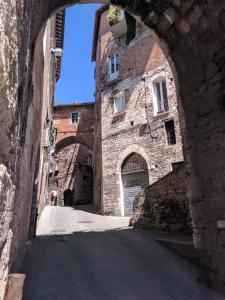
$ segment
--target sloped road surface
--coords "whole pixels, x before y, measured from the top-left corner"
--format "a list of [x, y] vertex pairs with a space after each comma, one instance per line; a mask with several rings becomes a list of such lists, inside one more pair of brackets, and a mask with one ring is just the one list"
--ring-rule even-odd
[[148, 231], [128, 228], [128, 218], [121, 218], [100, 216], [94, 213], [66, 207], [46, 207], [40, 221], [38, 229], [38, 237], [34, 242], [26, 258], [23, 269], [27, 276], [24, 293], [24, 300], [143, 300], [224, 300], [225, 298], [208, 289], [196, 280], [199, 270], [191, 264], [163, 247], [151, 239]]

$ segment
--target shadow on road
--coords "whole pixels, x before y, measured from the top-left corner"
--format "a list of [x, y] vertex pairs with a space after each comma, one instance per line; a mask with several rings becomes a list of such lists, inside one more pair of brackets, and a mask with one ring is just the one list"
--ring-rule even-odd
[[72, 206], [73, 209], [83, 211], [90, 213], [99, 215], [100, 214], [98, 210], [99, 209], [97, 209], [92, 205], [75, 205], [77, 206]]
[[196, 280], [199, 270], [198, 268], [152, 240], [148, 231], [127, 228], [103, 231], [76, 232], [68, 235], [55, 235], [41, 236], [35, 240], [27, 256], [22, 270], [27, 276], [23, 300], [87, 300], [91, 299], [108, 300], [174, 300], [224, 300], [224, 298], [214, 293]]

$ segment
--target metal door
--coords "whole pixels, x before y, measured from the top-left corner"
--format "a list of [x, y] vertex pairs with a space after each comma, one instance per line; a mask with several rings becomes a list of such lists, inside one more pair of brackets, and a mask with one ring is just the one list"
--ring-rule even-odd
[[149, 185], [149, 180], [148, 171], [144, 171], [140, 172], [137, 172], [125, 174], [122, 175], [123, 188], [124, 208], [124, 216], [132, 216], [133, 212], [133, 204], [135, 197], [142, 189], [143, 188]]

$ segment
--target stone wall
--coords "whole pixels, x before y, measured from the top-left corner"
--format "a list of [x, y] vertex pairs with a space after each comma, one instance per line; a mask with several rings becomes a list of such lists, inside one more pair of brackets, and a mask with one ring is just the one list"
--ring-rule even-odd
[[[31, 55], [34, 60], [34, 64], [25, 66], [29, 75], [26, 84], [20, 85], [22, 80], [19, 68], [17, 76], [13, 79], [18, 79], [18, 83], [10, 81], [13, 86], [10, 90], [18, 89], [15, 95], [14, 99], [7, 96], [9, 103], [4, 105], [4, 93], [1, 93], [1, 102], [8, 117], [3, 114], [3, 119], [5, 125], [13, 119], [11, 126], [3, 136], [9, 137], [7, 144], [3, 142], [0, 152], [0, 199], [1, 229], [0, 253], [1, 257], [0, 262], [0, 299], [3, 299], [6, 281], [8, 272], [18, 272], [22, 262], [26, 249], [27, 240], [34, 237], [34, 230], [36, 219], [36, 211], [41, 212], [46, 202], [47, 183], [46, 178], [48, 172], [46, 167], [40, 163], [40, 159], [45, 155], [46, 149], [46, 141], [48, 144], [49, 129], [44, 129], [44, 124], [46, 121], [46, 110], [49, 110], [49, 122], [51, 117], [52, 93], [53, 86], [51, 84], [54, 73], [54, 66], [51, 62], [50, 48], [52, 45], [50, 42], [52, 24], [53, 20], [48, 22], [46, 37], [47, 43], [43, 45], [43, 39], [45, 31], [45, 27], [41, 30], [31, 53], [25, 47], [24, 52], [28, 51], [27, 56], [27, 64]], [[5, 17], [10, 16], [10, 20], [6, 21], [8, 27], [13, 20], [12, 15], [13, 3], [9, 10], [9, 3], [7, 2]], [[10, 40], [12, 44], [15, 43], [16, 32], [14, 38], [1, 38], [5, 41]], [[5, 31], [0, 31], [7, 33], [8, 37], [13, 34], [13, 30], [9, 28]], [[14, 63], [11, 57], [7, 54], [6, 57], [9, 63]], [[3, 71], [13, 77], [13, 71], [7, 70]], [[2, 82], [1, 87], [6, 90], [7, 84]], [[18, 68], [17, 63], [15, 61], [12, 68]], [[26, 102], [22, 101], [23, 97], [27, 98]], [[8, 153], [4, 152], [8, 146], [12, 147], [7, 149]], [[10, 51], [6, 43], [7, 52]], [[0, 130], [6, 129], [4, 125]], [[4, 46], [0, 48], [4, 51]], [[44, 47], [46, 52], [44, 57]], [[40, 188], [44, 191], [39, 192]]]
[[[36, 217], [31, 210], [36, 209], [40, 215], [47, 202], [48, 150], [49, 152], [49, 139], [51, 119], [51, 108], [53, 101], [53, 91], [54, 85], [52, 81], [54, 78], [54, 58], [51, 54], [50, 49], [52, 46], [51, 39], [54, 34], [51, 29], [54, 28], [54, 18], [48, 22], [46, 32], [44, 27], [38, 37], [34, 51], [34, 64], [32, 70], [32, 76], [31, 80], [28, 84], [28, 89], [22, 92], [27, 93], [28, 101], [22, 105], [21, 110], [22, 123], [20, 125], [20, 146], [19, 150], [20, 158], [17, 163], [17, 175], [18, 183], [16, 191], [16, 199], [14, 202], [16, 212], [13, 222], [13, 246], [11, 254], [13, 260], [12, 271], [18, 270], [21, 264], [26, 248], [26, 244], [28, 239], [30, 223], [35, 222], [30, 219], [31, 214]], [[34, 187], [37, 186], [36, 197], [34, 194]], [[45, 33], [46, 35], [47, 43], [43, 42]]]
[[186, 177], [184, 166], [180, 166], [169, 173], [150, 186], [139, 193], [135, 199], [133, 208], [134, 210], [134, 214], [129, 223], [136, 228], [144, 228], [171, 231], [181, 231], [192, 232], [190, 212], [187, 190]]
[[2, 299], [4, 291], [4, 287], [6, 283], [7, 275], [9, 271], [10, 265], [10, 256], [12, 240], [13, 233], [12, 230], [12, 226], [13, 214], [12, 216], [13, 208], [13, 204], [15, 187], [13, 186], [6, 168], [3, 164], [0, 164], [0, 213], [1, 211], [0, 218], [0, 265], [1, 263], [0, 272], [0, 299]]
[[16, 152], [18, 146], [16, 120], [16, 114], [17, 108], [15, 104], [15, 99], [17, 99], [18, 85], [18, 79], [16, 70], [18, 70], [18, 65], [17, 54], [19, 45], [17, 33], [16, 6], [16, 1], [10, 1], [10, 7], [8, 1], [1, 1], [0, 14], [0, 99], [0, 108], [1, 112], [0, 123], [0, 135], [1, 139], [0, 152], [0, 299], [3, 299], [5, 283], [6, 283], [7, 275], [10, 268], [10, 256], [13, 232], [12, 230], [14, 205], [16, 184], [16, 174], [15, 165], [17, 157]]
[[[101, 165], [102, 158], [102, 154], [101, 139], [102, 135], [101, 128], [101, 117], [100, 119], [101, 113], [101, 102], [100, 100], [96, 98], [94, 116], [95, 131], [94, 132], [94, 159], [93, 163], [94, 173], [94, 205], [99, 211], [103, 211], [102, 203], [101, 198], [102, 200], [102, 191], [101, 187], [102, 179], [102, 163]], [[99, 97], [97, 93], [96, 95]]]
[[[149, 179], [150, 185], [171, 171], [172, 163], [178, 162], [183, 160], [181, 135], [177, 109], [177, 101], [173, 75], [169, 66], [158, 44], [155, 43], [149, 32], [140, 25], [137, 29], [136, 37], [128, 47], [125, 46], [125, 40], [124, 36], [118, 39], [114, 39], [106, 19], [106, 12], [102, 15], [99, 32], [99, 40], [97, 49], [96, 72], [97, 91], [96, 106], [101, 108], [100, 114], [101, 124], [101, 143], [102, 147], [101, 160], [98, 164], [102, 169], [102, 211], [104, 214], [123, 215], [123, 189], [121, 186], [121, 166], [126, 157], [135, 151], [145, 157], [148, 164]], [[168, 100], [169, 110], [157, 115], [154, 114], [153, 99], [153, 81], [158, 78], [164, 78], [167, 86]], [[120, 62], [119, 76], [116, 80], [108, 81], [108, 56], [118, 53]], [[174, 120], [176, 136], [177, 141], [175, 145], [168, 145], [165, 129], [165, 122], [169, 120]], [[126, 106], [125, 111], [119, 114], [114, 114], [114, 102], [113, 97], [121, 91], [125, 94], [126, 102]]]

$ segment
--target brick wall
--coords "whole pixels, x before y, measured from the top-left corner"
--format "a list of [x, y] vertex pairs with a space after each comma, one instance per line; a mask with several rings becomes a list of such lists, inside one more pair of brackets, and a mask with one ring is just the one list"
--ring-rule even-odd
[[[57, 132], [55, 143], [56, 145], [65, 139], [72, 136], [76, 137], [76, 141], [85, 144], [90, 147], [93, 147], [94, 141], [94, 134], [93, 136], [94, 128], [94, 103], [86, 103], [82, 104], [62, 105], [55, 106], [53, 110], [54, 116], [54, 128], [56, 128]], [[76, 124], [72, 124], [71, 120], [71, 116], [73, 112], [79, 112], [79, 122]]]

